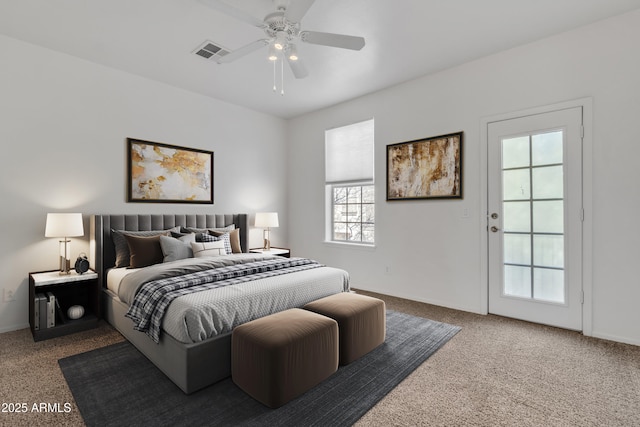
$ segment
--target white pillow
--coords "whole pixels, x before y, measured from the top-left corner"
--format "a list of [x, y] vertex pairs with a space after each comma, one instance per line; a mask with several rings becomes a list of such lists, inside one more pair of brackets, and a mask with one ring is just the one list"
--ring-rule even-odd
[[220, 240], [221, 241], [209, 242], [191, 242], [191, 247], [195, 258], [204, 257], [226, 255], [226, 251], [224, 241]]

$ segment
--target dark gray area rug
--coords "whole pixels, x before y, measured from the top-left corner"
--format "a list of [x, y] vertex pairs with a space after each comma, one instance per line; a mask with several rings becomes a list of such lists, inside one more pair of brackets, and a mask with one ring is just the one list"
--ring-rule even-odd
[[327, 380], [298, 398], [275, 410], [264, 406], [244, 393], [229, 378], [190, 395], [186, 395], [127, 341], [59, 360], [60, 366], [87, 426], [172, 426], [179, 425], [202, 426], [348, 426], [355, 422], [413, 371], [459, 331], [459, 327], [392, 311], [387, 311], [387, 337], [384, 344], [349, 365], [342, 367]]

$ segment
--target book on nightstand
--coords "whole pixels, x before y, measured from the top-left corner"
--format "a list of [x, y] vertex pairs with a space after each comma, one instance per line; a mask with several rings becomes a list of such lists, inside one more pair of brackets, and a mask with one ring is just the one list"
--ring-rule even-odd
[[55, 295], [51, 292], [47, 292], [47, 326], [48, 328], [55, 327], [55, 316], [56, 300]]
[[36, 294], [34, 307], [35, 309], [34, 330], [43, 330], [47, 328], [47, 300], [44, 294]]
[[40, 320], [40, 313], [39, 302], [40, 294], [36, 294], [34, 298], [34, 319], [33, 324], [34, 326], [34, 330], [39, 330], [40, 328], [39, 322]]

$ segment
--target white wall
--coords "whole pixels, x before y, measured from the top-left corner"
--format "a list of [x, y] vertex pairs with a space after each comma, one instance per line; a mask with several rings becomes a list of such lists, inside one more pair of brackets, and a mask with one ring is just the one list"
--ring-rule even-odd
[[[28, 326], [28, 272], [57, 268], [58, 240], [44, 238], [46, 212], [83, 212], [85, 220], [85, 237], [72, 240], [72, 257], [88, 249], [88, 216], [93, 213], [206, 213], [255, 212], [260, 210], [279, 211], [283, 224], [287, 224], [286, 209], [287, 205], [285, 156], [286, 121], [228, 104], [12, 39], [0, 35], [0, 147], [0, 228], [0, 333]], [[128, 137], [214, 151], [214, 205], [156, 204], [126, 203], [126, 141]], [[272, 231], [272, 241], [286, 243], [286, 227]], [[5, 303], [2, 297], [4, 289], [16, 289], [16, 301]], [[261, 246], [261, 231], [255, 229], [250, 232], [252, 246]]]
[[[636, 268], [640, 255], [638, 240], [640, 232], [637, 210], [640, 205], [640, 169], [637, 165], [640, 154], [637, 123], [640, 116], [640, 58], [636, 53], [640, 32], [640, 10], [630, 13], [469, 63], [290, 121], [289, 132], [289, 242], [295, 254], [312, 257], [349, 270], [355, 287], [479, 313], [486, 312], [486, 299], [482, 295], [482, 235], [485, 231], [481, 198], [480, 124], [483, 117], [586, 97], [593, 97], [593, 210], [587, 213], [593, 225], [593, 246], [584, 249], [592, 252], [592, 335], [640, 345], [640, 281]], [[377, 223], [376, 248], [369, 250], [324, 244], [324, 164], [324, 130], [375, 117]], [[464, 130], [464, 200], [386, 202], [386, 144]], [[469, 210], [470, 218], [463, 218], [464, 209]]]

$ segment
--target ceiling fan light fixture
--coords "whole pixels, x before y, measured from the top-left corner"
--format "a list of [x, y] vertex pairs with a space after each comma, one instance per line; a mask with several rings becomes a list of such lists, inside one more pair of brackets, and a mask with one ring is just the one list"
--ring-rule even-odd
[[[316, 0], [273, 0], [276, 10], [259, 20], [243, 10], [232, 5], [230, 0], [200, 0], [212, 8], [227, 15], [261, 29], [266, 33], [264, 37], [230, 52], [226, 52], [215, 60], [220, 64], [231, 62], [268, 45], [268, 59], [273, 63], [273, 91], [277, 92], [277, 74], [279, 70], [280, 94], [284, 95], [284, 62], [287, 62], [295, 78], [299, 79], [307, 77], [308, 73], [304, 64], [304, 58], [300, 58], [297, 51], [297, 43], [303, 43], [354, 50], [360, 50], [366, 45], [363, 37], [315, 31], [302, 31], [300, 22]], [[215, 52], [206, 51], [197, 53], [204, 57], [213, 57]]]
[[297, 61], [299, 58], [297, 50], [297, 46], [294, 44], [290, 44], [289, 47], [288, 55], [288, 59], [292, 61]]
[[277, 31], [276, 36], [274, 43], [274, 47], [278, 50], [282, 50], [286, 47], [287, 43], [287, 36], [286, 32], [282, 31]]

